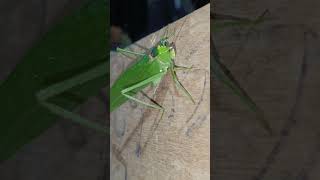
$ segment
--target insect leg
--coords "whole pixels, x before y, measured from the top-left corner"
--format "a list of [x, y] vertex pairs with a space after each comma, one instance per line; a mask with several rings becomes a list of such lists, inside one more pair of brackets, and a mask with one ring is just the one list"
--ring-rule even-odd
[[148, 107], [157, 109], [164, 110], [164, 108], [159, 105], [155, 103], [153, 104], [155, 105], [149, 104], [138, 99], [134, 97], [129, 94], [130, 92], [131, 91], [135, 89], [140, 87], [157, 80], [157, 79], [161, 78], [164, 74], [165, 73], [159, 73], [149, 78], [138, 83], [133, 85], [132, 86], [122, 90], [121, 93], [126, 97], [132, 100], [144, 105]]
[[[161, 112], [161, 116], [159, 122], [162, 120], [165, 109], [155, 101], [147, 96], [143, 93], [143, 95], [153, 102], [153, 104], [149, 104], [138, 99], [128, 94], [129, 93], [133, 90], [140, 87], [148, 84], [153, 82], [157, 82], [159, 78], [160, 78], [165, 74], [163, 73], [159, 73], [155, 75], [132, 86], [122, 90], [121, 92], [122, 94], [123, 95], [128, 98], [139, 103], [151, 108], [159, 109]], [[141, 155], [142, 151], [140, 143], [140, 139], [139, 138], [139, 143], [137, 146], [137, 148], [136, 153], [138, 157]]]
[[194, 67], [193, 66], [189, 67], [182, 66], [174, 65], [174, 70], [173, 68], [174, 71], [181, 70], [190, 70]]
[[[140, 125], [140, 131], [139, 142], [137, 144], [136, 153], [137, 157], [140, 157], [142, 153], [144, 148], [142, 147], [141, 146], [141, 142], [142, 126], [142, 122]], [[143, 96], [144, 96], [154, 103], [155, 104], [161, 107], [162, 107], [161, 105], [157, 103], [154, 99], [151, 98], [143, 92], [141, 92]], [[164, 112], [165, 111], [164, 108], [161, 111], [160, 109], [161, 113], [160, 118], [157, 122], [156, 120], [154, 126], [158, 126], [155, 124], [159, 124], [163, 118]], [[153, 127], [153, 131], [154, 130], [157, 128]]]
[[107, 129], [96, 123], [90, 121], [86, 119], [75, 113], [74, 113], [48, 101], [48, 99], [64, 92], [78, 85], [80, 85], [84, 83], [93, 79], [98, 78], [105, 75], [106, 73], [107, 62], [105, 62], [93, 68], [86, 72], [79, 75], [73, 77], [62, 82], [57, 83], [50, 86], [44, 89], [43, 89], [36, 93], [36, 99], [38, 100], [39, 104], [46, 108], [52, 113], [56, 115], [60, 116], [64, 118], [69, 119], [75, 122], [103, 133], [107, 133], [108, 131]]
[[141, 53], [139, 53], [135, 52], [120, 48], [117, 48], [117, 52], [124, 54], [124, 55], [129, 54], [139, 56], [144, 56], [147, 54]]
[[194, 99], [193, 98], [189, 92], [187, 90], [178, 79], [178, 78], [175, 71], [173, 67], [171, 67], [170, 70], [174, 81], [177, 87], [178, 88], [182, 89], [182, 90], [193, 103], [195, 103]]

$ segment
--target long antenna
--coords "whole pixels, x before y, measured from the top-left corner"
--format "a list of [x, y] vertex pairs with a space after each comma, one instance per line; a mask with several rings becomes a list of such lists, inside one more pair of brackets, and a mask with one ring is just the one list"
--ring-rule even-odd
[[178, 33], [173, 42], [177, 42], [176, 41], [179, 36], [183, 26], [184, 26], [185, 23], [187, 19], [187, 17], [185, 17], [185, 18], [178, 32]]
[[[173, 42], [177, 42], [175, 41], [179, 39], [178, 38], [182, 29], [185, 24], [185, 23], [188, 18], [186, 16], [180, 28], [178, 33]], [[196, 0], [193, 4], [192, 2], [192, 6], [195, 7], [195, 6], [198, 2], [200, 0]]]

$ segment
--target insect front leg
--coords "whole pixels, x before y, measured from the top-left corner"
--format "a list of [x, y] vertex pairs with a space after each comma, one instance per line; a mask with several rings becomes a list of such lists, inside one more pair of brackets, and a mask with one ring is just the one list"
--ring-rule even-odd
[[117, 52], [118, 52], [124, 55], [129, 55], [127, 54], [138, 56], [139, 57], [147, 55], [143, 53], [139, 53], [124, 49], [120, 48], [117, 48]]

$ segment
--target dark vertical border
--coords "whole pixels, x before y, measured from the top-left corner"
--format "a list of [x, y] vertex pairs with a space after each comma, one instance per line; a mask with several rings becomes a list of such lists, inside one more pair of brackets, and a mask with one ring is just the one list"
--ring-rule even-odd
[[[111, 48], [110, 31], [111, 27], [110, 23], [111, 19], [110, 6], [110, 0], [106, 0], [107, 5], [106, 8], [107, 23], [106, 24], [106, 41], [107, 53], [107, 57], [109, 57], [108, 62], [106, 69], [108, 73], [107, 74], [107, 80], [106, 95], [107, 93], [106, 100], [106, 109], [107, 111], [106, 126], [110, 133], [110, 130], [110, 85], [110, 70], [111, 72], [110, 65], [110, 54]], [[106, 136], [106, 142], [105, 140], [106, 145], [105, 156], [107, 157], [105, 162], [105, 166], [104, 168], [105, 170], [103, 180], [108, 179], [110, 179], [110, 166], [111, 168], [110, 161], [110, 135], [112, 134], [108, 133]]]
[[213, 64], [213, 39], [212, 23], [213, 15], [212, 17], [213, 12], [211, 12], [213, 9], [211, 6], [213, 6], [213, 2], [210, 2], [210, 175], [210, 179], [213, 179], [214, 165], [214, 146], [213, 139], [214, 131], [214, 111], [213, 103], [214, 99], [213, 94], [214, 96], [213, 83], [214, 83], [212, 74], [213, 74], [212, 70]]

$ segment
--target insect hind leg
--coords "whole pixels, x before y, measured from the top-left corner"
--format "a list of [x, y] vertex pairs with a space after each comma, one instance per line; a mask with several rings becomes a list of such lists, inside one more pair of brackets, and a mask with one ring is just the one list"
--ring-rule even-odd
[[[145, 143], [142, 147], [141, 145], [141, 141], [142, 127], [142, 122], [140, 125], [140, 135], [138, 143], [137, 142], [136, 153], [137, 157], [140, 157], [142, 154], [145, 148], [146, 144]], [[154, 123], [152, 127], [153, 131], [156, 130], [159, 124], [163, 118], [163, 117], [165, 110], [163, 107], [161, 111], [160, 109], [161, 114], [159, 120], [158, 119], [157, 121], [158, 117], [157, 115], [156, 120]], [[157, 103], [154, 99], [151, 98], [143, 92], [141, 92], [142, 94], [143, 95], [155, 104], [156, 104], [162, 107], [161, 105]]]
[[157, 74], [152, 76], [147, 79], [135, 84], [130, 87], [126, 88], [121, 91], [122, 95], [130, 99], [148, 107], [156, 109], [163, 110], [163, 107], [155, 103], [154, 104], [150, 104], [136, 98], [129, 94], [133, 91], [133, 90], [146, 85], [150, 83], [156, 82], [156, 81], [164, 75], [164, 73], [159, 73]]
[[[140, 100], [136, 98], [129, 94], [133, 91], [133, 90], [146, 85], [150, 83], [157, 83], [161, 77], [165, 74], [163, 73], [159, 73], [155, 75], [154, 75], [149, 78], [138, 83], [133, 85], [132, 86], [122, 90], [121, 92], [122, 94], [123, 95], [129, 99], [136, 101], [136, 102], [151, 108], [158, 109], [161, 111], [161, 116], [159, 120], [155, 123], [158, 125], [162, 119], [164, 114], [165, 110], [162, 106], [142, 92], [142, 94], [148, 98], [153, 104], [149, 104]], [[139, 158], [140, 157], [144, 148], [140, 146], [141, 142], [140, 144], [140, 139], [138, 145], [137, 143], [136, 154]]]

